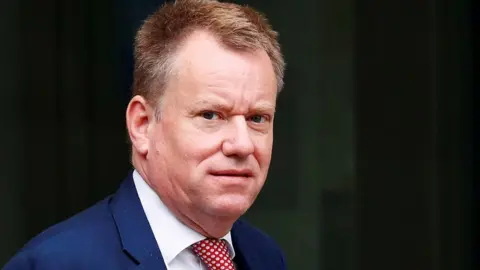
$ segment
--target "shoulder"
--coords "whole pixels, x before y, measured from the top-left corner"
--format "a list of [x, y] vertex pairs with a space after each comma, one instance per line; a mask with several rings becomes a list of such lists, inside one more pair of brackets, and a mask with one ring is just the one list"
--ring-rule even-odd
[[107, 255], [97, 251], [106, 250], [112, 250], [112, 246], [121, 246], [115, 228], [115, 224], [109, 210], [108, 202], [108, 198], [66, 220], [63, 221], [47, 229], [29, 241], [9, 262], [4, 269], [36, 269], [41, 265], [40, 269], [66, 269], [72, 262], [81, 264], [82, 261], [89, 260], [95, 260], [96, 256]]
[[244, 220], [238, 220], [234, 225], [232, 229], [232, 236], [235, 245], [248, 248], [248, 252], [253, 254], [257, 257], [263, 258], [264, 261], [274, 265], [276, 267], [274, 269], [286, 269], [286, 263], [284, 254], [282, 250], [278, 244], [273, 238], [263, 231]]

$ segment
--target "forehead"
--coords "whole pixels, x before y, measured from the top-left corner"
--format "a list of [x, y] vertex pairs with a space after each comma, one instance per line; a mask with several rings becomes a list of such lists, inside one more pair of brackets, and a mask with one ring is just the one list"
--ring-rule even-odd
[[215, 37], [206, 31], [195, 31], [183, 42], [176, 55], [176, 61], [177, 77], [183, 80], [193, 80], [199, 83], [206, 83], [213, 87], [216, 85], [225, 87], [235, 83], [249, 84], [247, 87], [266, 90], [276, 90], [276, 79], [271, 61], [267, 54], [264, 50], [248, 51], [243, 51], [226, 48], [223, 44], [219, 43]]

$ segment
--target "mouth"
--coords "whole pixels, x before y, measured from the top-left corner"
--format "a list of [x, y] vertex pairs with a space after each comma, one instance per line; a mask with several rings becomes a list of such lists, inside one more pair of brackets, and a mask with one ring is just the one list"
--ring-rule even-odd
[[251, 177], [253, 176], [253, 172], [250, 170], [218, 170], [216, 171], [211, 171], [210, 174], [214, 176], [229, 177]]

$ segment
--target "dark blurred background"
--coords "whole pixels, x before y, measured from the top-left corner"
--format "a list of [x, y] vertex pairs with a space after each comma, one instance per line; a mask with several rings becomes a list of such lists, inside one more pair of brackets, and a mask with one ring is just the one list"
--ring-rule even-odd
[[[475, 261], [473, 214], [478, 196], [474, 189], [474, 140], [479, 131], [473, 124], [478, 117], [478, 104], [473, 92], [473, 10], [471, 1], [410, 0], [396, 1], [325, 0], [267, 1], [235, 1], [248, 4], [266, 13], [280, 37], [287, 63], [286, 86], [279, 98], [273, 161], [267, 183], [254, 207], [247, 213], [246, 218], [272, 235], [285, 251], [290, 269], [350, 270], [357, 269], [473, 269]], [[0, 121], [1, 125], [0, 142], [2, 153], [0, 191], [0, 267], [27, 241], [46, 228], [86, 208], [116, 190], [130, 168], [124, 113], [129, 98], [132, 75], [132, 44], [135, 31], [145, 17], [161, 4], [163, 0], [42, 0], [21, 0], [0, 2]]]

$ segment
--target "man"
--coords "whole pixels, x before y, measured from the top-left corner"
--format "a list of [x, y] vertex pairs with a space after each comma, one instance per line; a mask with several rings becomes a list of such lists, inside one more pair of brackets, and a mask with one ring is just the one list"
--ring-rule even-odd
[[215, 1], [185, 0], [166, 4], [146, 20], [137, 33], [135, 47], [134, 94], [126, 111], [126, 123], [132, 146], [132, 162], [134, 169], [115, 194], [83, 212], [47, 230], [32, 240], [5, 266], [5, 270], [18, 269], [206, 269], [242, 269], [263, 270], [287, 268], [279, 247], [268, 236], [239, 219], [251, 206], [265, 182], [271, 158], [273, 135], [273, 124], [277, 94], [282, 87], [284, 64], [275, 33], [262, 16], [250, 8]]

